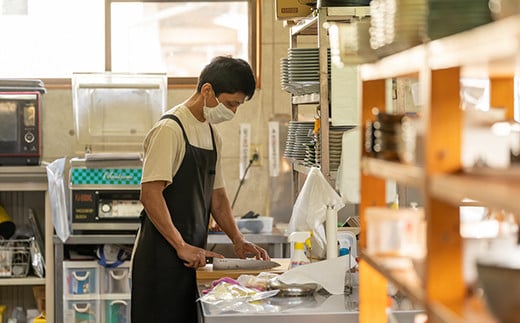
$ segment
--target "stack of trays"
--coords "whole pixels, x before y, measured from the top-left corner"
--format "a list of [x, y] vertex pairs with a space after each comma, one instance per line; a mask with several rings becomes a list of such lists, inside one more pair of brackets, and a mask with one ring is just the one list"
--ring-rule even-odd
[[290, 159], [304, 161], [306, 156], [306, 149], [310, 143], [311, 144], [314, 139], [313, 128], [314, 130], [314, 122], [310, 121], [289, 121], [287, 139], [285, 148], [284, 153], [284, 157]]
[[[319, 93], [320, 89], [320, 65], [319, 48], [290, 48], [288, 51], [288, 58], [282, 58], [280, 61], [280, 65], [281, 83], [282, 89], [294, 95], [302, 95], [306, 94]], [[328, 50], [327, 58], [328, 74], [330, 83], [330, 50]]]
[[433, 40], [470, 29], [490, 22], [492, 21], [492, 17], [487, 0], [459, 0], [455, 1], [449, 0], [429, 0], [428, 5], [429, 13], [427, 27], [428, 37]]
[[370, 4], [371, 26], [369, 30], [371, 48], [374, 49], [379, 57], [390, 55], [422, 43], [425, 39], [426, 34], [425, 29], [428, 5], [426, 0], [372, 0]]

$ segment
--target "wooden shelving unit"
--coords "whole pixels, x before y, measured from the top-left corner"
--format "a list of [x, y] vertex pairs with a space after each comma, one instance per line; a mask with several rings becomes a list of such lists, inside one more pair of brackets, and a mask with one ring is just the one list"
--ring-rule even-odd
[[[52, 212], [48, 190], [47, 175], [45, 166], [2, 166], [0, 169], [0, 192], [18, 195], [14, 200], [18, 199], [23, 200], [23, 194], [37, 193], [37, 200], [42, 199], [42, 207], [37, 217], [43, 226], [43, 230], [45, 250], [43, 250], [46, 267], [44, 279], [30, 275], [22, 278], [0, 278], [0, 287], [15, 289], [23, 287], [38, 286], [45, 286], [45, 302], [47, 322], [54, 322], [54, 272], [53, 257], [54, 259], [52, 237], [54, 229], [52, 219]], [[0, 299], [0, 303], [4, 302], [7, 304], [19, 304], [30, 303], [27, 298], [32, 298], [32, 294], [25, 294], [21, 292], [13, 292], [5, 294], [9, 297], [14, 297], [14, 299]], [[24, 220], [19, 210], [17, 217], [12, 219], [18, 225], [23, 224]], [[30, 206], [23, 205], [22, 210]], [[38, 200], [30, 203], [39, 204]], [[12, 307], [7, 310], [11, 311]]]
[[387, 78], [402, 78], [413, 77], [419, 80], [420, 94], [425, 102], [421, 114], [425, 125], [423, 166], [413, 166], [375, 159], [365, 155], [362, 161], [361, 186], [361, 249], [366, 249], [364, 210], [369, 206], [385, 206], [385, 178], [421, 189], [424, 194], [424, 205], [427, 224], [427, 239], [426, 274], [423, 280], [417, 278], [413, 270], [397, 272], [384, 267], [374, 258], [363, 252], [360, 268], [360, 323], [386, 322], [385, 308], [386, 286], [388, 282], [394, 283], [413, 300], [423, 305], [429, 315], [429, 322], [465, 322], [478, 323], [498, 322], [489, 312], [481, 296], [468, 296], [463, 274], [462, 251], [462, 240], [459, 233], [459, 207], [464, 199], [471, 199], [484, 206], [505, 209], [515, 213], [520, 213], [520, 207], [516, 201], [520, 193], [520, 185], [517, 176], [496, 176], [463, 172], [461, 162], [463, 115], [460, 105], [460, 80], [464, 77], [489, 78], [491, 86], [491, 105], [506, 108], [506, 117], [513, 117], [514, 99], [514, 76], [519, 67], [518, 60], [520, 49], [520, 16], [514, 16], [461, 33], [418, 46], [383, 59], [375, 63], [362, 65], [359, 70], [362, 81], [362, 125], [372, 118], [371, 109], [375, 106], [385, 111], [385, 97], [384, 84]]

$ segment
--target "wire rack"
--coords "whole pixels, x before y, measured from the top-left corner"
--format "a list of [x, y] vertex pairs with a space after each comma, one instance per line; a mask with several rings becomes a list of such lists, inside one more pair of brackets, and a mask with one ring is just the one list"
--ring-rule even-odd
[[26, 277], [29, 272], [31, 256], [30, 251], [31, 239], [14, 239], [12, 240], [0, 240], [0, 278], [11, 277]]

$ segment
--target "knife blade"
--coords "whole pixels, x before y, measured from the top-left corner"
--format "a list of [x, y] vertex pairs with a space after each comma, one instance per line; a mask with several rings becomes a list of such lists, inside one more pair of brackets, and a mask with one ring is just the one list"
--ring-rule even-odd
[[213, 258], [213, 270], [254, 270], [269, 269], [281, 266], [279, 263], [273, 261], [267, 260], [248, 259], [230, 258]]

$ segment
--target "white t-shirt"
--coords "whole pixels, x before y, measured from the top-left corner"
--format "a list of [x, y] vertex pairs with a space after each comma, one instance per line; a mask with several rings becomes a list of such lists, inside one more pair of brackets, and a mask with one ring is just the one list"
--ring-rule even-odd
[[[182, 130], [178, 123], [171, 119], [164, 119], [157, 122], [147, 135], [144, 141], [144, 157], [143, 172], [141, 181], [142, 183], [154, 181], [166, 181], [170, 184], [174, 176], [180, 167], [185, 154], [185, 142], [183, 137]], [[166, 114], [173, 114], [179, 118], [186, 132], [190, 144], [200, 148], [212, 150], [213, 148], [210, 129], [208, 122], [201, 122], [195, 118], [187, 106], [181, 104], [166, 112]], [[224, 182], [221, 169], [220, 154], [222, 143], [221, 137], [213, 126], [213, 130], [217, 152], [217, 159], [214, 189], [224, 187]]]

